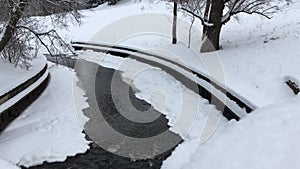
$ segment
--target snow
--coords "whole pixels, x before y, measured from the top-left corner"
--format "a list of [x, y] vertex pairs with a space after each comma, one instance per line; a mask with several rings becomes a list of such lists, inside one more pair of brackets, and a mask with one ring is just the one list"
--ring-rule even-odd
[[[229, 169], [242, 168], [248, 169], [263, 168], [271, 169], [278, 168], [299, 168], [300, 164], [298, 161], [300, 147], [298, 137], [300, 129], [297, 124], [299, 120], [299, 96], [295, 96], [285, 83], [286, 79], [292, 79], [297, 83], [299, 78], [299, 60], [297, 56], [299, 52], [298, 46], [299, 42], [299, 24], [297, 24], [300, 3], [298, 2], [284, 12], [277, 15], [270, 21], [252, 19], [248, 16], [242, 16], [239, 23], [233, 23], [224, 28], [222, 43], [224, 49], [217, 52], [223, 65], [228, 88], [232, 90], [251, 101], [257, 106], [257, 110], [246, 116], [237, 123], [233, 122], [224, 129], [222, 133], [214, 135], [208, 142], [201, 144], [194, 142], [186, 142], [180, 145], [164, 163], [162, 168], [220, 168]], [[194, 65], [186, 59], [189, 65]], [[181, 160], [182, 156], [186, 159]]]
[[[94, 45], [84, 44], [82, 45], [76, 45], [84, 48], [93, 49], [98, 49], [104, 51], [108, 50], [118, 52], [125, 52], [130, 55], [133, 55], [137, 57], [142, 58], [159, 63], [168, 67], [170, 67], [183, 75], [189, 79], [200, 85], [215, 96], [229, 108], [233, 111], [240, 117], [244, 117], [247, 113], [244, 109], [240, 108], [235, 102], [227, 98], [227, 96], [219, 90], [206, 81], [197, 77], [196, 76], [195, 74], [189, 71], [183, 69], [179, 67], [178, 66], [158, 58], [147, 55], [134, 52], [125, 51], [120, 49], [109, 49], [105, 47], [93, 46]], [[248, 104], [251, 108], [255, 107], [249, 103]], [[134, 49], [136, 48], [131, 48]]]
[[[297, 2], [296, 4], [277, 15], [271, 20], [267, 20], [258, 16], [241, 15], [239, 21], [234, 20], [228, 23], [223, 29], [221, 42], [223, 49], [212, 54], [205, 54], [199, 53], [199, 48], [201, 44], [197, 41], [198, 37], [197, 34], [201, 34], [201, 27], [197, 27], [198, 31], [195, 32], [195, 36], [192, 40], [192, 49], [187, 48], [187, 36], [183, 35], [180, 42], [176, 45], [170, 44], [171, 39], [165, 35], [155, 34], [139, 34], [135, 36], [128, 37], [119, 42], [118, 45], [128, 46], [145, 50], [157, 53], [161, 55], [189, 66], [193, 70], [205, 75], [212, 79], [242, 100], [255, 108], [259, 108], [277, 103], [283, 98], [291, 98], [293, 95], [292, 91], [284, 84], [284, 76], [292, 76], [299, 79], [299, 59], [297, 59], [298, 48], [300, 33], [299, 31], [300, 25], [297, 21], [299, 20], [299, 10], [296, 6], [300, 4]], [[217, 74], [213, 74], [216, 66], [218, 67], [220, 72]], [[209, 60], [213, 56], [219, 60]], [[170, 23], [160, 23], [160, 25], [166, 25]], [[218, 64], [211, 69], [211, 65]], [[179, 36], [184, 33], [180, 32]]]
[[36, 82], [32, 84], [24, 90], [16, 95], [12, 98], [11, 98], [2, 104], [0, 106], [0, 112], [3, 112], [9, 108], [23, 98], [37, 87], [46, 79], [49, 73], [47, 70]]
[[[165, 161], [162, 168], [171, 168], [175, 169], [184, 168], [220, 168], [221, 165], [223, 169], [238, 169], [243, 168], [248, 169], [264, 168], [268, 169], [281, 168], [297, 169], [300, 165], [300, 163], [298, 159], [300, 150], [299, 138], [300, 128], [297, 127], [300, 119], [299, 111], [300, 103], [300, 96], [294, 96], [294, 97], [277, 105], [269, 106], [253, 112], [243, 119], [238, 123], [230, 123], [230, 125], [225, 128], [223, 132], [217, 135], [205, 144], [187, 143], [180, 145], [175, 151], [170, 158]], [[185, 161], [178, 160], [180, 156], [185, 156], [186, 152], [182, 151], [188, 149], [192, 149], [196, 152], [193, 152], [190, 159]]]
[[[2, 30], [0, 26], [0, 39], [1, 41], [4, 35], [5, 30], [3, 28]], [[1, 27], [1, 22], [0, 25]]]
[[25, 70], [19, 67], [16, 67], [12, 64], [7, 63], [0, 60], [0, 95], [2, 95], [8, 92], [23, 83], [37, 74], [45, 67], [46, 63], [46, 59], [44, 56], [40, 56], [34, 59], [33, 59], [31, 63], [31, 67], [29, 67], [29, 70]]
[[1, 41], [3, 37], [6, 29], [6, 25], [7, 24], [3, 23], [3, 21], [0, 21], [0, 39]]
[[3, 169], [19, 169], [19, 167], [17, 167], [17, 166], [10, 163], [2, 159], [0, 159], [0, 168]]
[[[297, 56], [297, 45], [299, 41], [300, 32], [299, 31], [300, 25], [297, 21], [299, 20], [299, 1], [284, 8], [270, 20], [257, 15], [249, 15], [241, 14], [239, 20], [232, 19], [229, 23], [224, 26], [222, 33], [221, 42], [223, 49], [213, 54], [203, 54], [199, 53], [199, 48], [201, 44], [201, 26], [199, 22], [195, 22], [193, 32], [191, 49], [187, 48], [187, 41], [189, 25], [186, 21], [190, 20], [180, 11], [178, 25], [178, 37], [180, 41], [177, 45], [170, 44], [171, 27], [172, 19], [172, 8], [170, 4], [163, 2], [154, 1], [154, 3], [150, 3], [146, 1], [135, 3], [131, 1], [125, 1], [119, 5], [110, 7], [103, 5], [91, 11], [87, 10], [83, 12], [85, 18], [81, 27], [75, 28], [70, 28], [70, 32], [64, 31], [60, 31], [65, 37], [74, 40], [109, 43], [142, 49], [153, 52], [172, 59], [189, 66], [191, 69], [201, 73], [209, 77], [255, 109], [274, 104], [278, 102], [283, 98], [291, 98], [293, 95], [292, 91], [284, 84], [284, 76], [292, 76], [300, 80]], [[218, 60], [219, 73], [215, 74], [212, 72], [217, 69], [210, 69], [210, 65], [214, 64], [216, 60], [210, 60], [211, 55], [215, 55]], [[126, 27], [131, 28], [120, 31], [120, 27]], [[143, 23], [137, 24], [132, 28], [132, 23]]]
[[[300, 78], [299, 57], [298, 59], [300, 30], [299, 17], [300, 3], [296, 2], [283, 9], [270, 20], [257, 16], [240, 15], [239, 20], [232, 20], [223, 28], [221, 40], [222, 50], [214, 53], [206, 54], [199, 53], [200, 42], [197, 33], [201, 32], [201, 27], [196, 24], [191, 49], [187, 48], [187, 36], [179, 30], [180, 43], [171, 46], [167, 31], [141, 34], [141, 32], [124, 37], [119, 34], [109, 37], [107, 30], [118, 27], [110, 27], [110, 22], [97, 24], [99, 29], [107, 26], [104, 32], [99, 32], [89, 41], [94, 42], [114, 42], [119, 45], [142, 49], [161, 55], [185, 65], [213, 79], [235, 95], [256, 109], [252, 114], [245, 116], [238, 122], [234, 121], [217, 123], [217, 126], [209, 125], [210, 131], [214, 127], [215, 133], [206, 139], [202, 136], [204, 115], [207, 110], [201, 111], [196, 111], [199, 116], [187, 134], [185, 129], [189, 117], [183, 118], [183, 122], [176, 123], [174, 119], [181, 117], [176, 111], [176, 99], [172, 108], [168, 109], [168, 102], [164, 103], [153, 90], [159, 88], [165, 98], [172, 96], [176, 98], [178, 91], [182, 91], [186, 95], [190, 94], [194, 101], [200, 99], [182, 87], [180, 83], [172, 80], [167, 74], [158, 69], [150, 68], [146, 65], [139, 66], [143, 71], [133, 71], [138, 63], [126, 59], [118, 62], [112, 60], [113, 56], [106, 55], [85, 54], [84, 58], [104, 66], [112, 67], [124, 71], [123, 77], [125, 81], [138, 89], [136, 95], [140, 98], [150, 103], [158, 110], [167, 116], [172, 131], [180, 134], [186, 140], [179, 145], [169, 158], [163, 164], [163, 168], [247, 168], [299, 168], [300, 164], [297, 160], [299, 156], [299, 128], [297, 124], [299, 120], [299, 96], [295, 96], [292, 91], [284, 82], [288, 79], [298, 82]], [[123, 9], [116, 13], [112, 9], [109, 17], [119, 19], [121, 15], [125, 16], [122, 11], [137, 9], [138, 4], [120, 6], [116, 9]], [[163, 18], [156, 20], [155, 24], [164, 27], [170, 24], [170, 19]], [[108, 14], [98, 9], [96, 19], [107, 18]], [[140, 27], [150, 27], [152, 20], [145, 22], [138, 22]], [[191, 108], [187, 112], [193, 112], [198, 109]], [[169, 13], [168, 9], [158, 13]], [[145, 72], [134, 76], [134, 72]], [[147, 12], [153, 12], [145, 5]], [[199, 103], [200, 107], [210, 106]], [[188, 25], [179, 29], [188, 29]], [[99, 35], [103, 35], [105, 40], [101, 39]], [[170, 84], [168, 88], [164, 88], [166, 84]], [[127, 67], [123, 65], [132, 65]], [[165, 8], [164, 4], [160, 5]], [[129, 25], [121, 25], [125, 27]], [[202, 127], [194, 127], [198, 125]]]
[[214, 134], [216, 130], [221, 130], [227, 123], [227, 121], [220, 112], [216, 110], [214, 106], [209, 104], [209, 102], [188, 89], [173, 77], [159, 69], [143, 63], [141, 63], [131, 59], [125, 59], [107, 54], [100, 53], [89, 51], [79, 52], [79, 56], [80, 58], [100, 65], [106, 67], [115, 69], [121, 71], [123, 81], [133, 87], [136, 91], [135, 95], [140, 99], [144, 100], [152, 105], [157, 110], [165, 115], [168, 120], [168, 124], [171, 126], [170, 130], [180, 135], [184, 140], [198, 140], [198, 142], [205, 142]]
[[[75, 74], [75, 72], [67, 68], [59, 66], [53, 66], [49, 69], [51, 76], [49, 85], [39, 98], [31, 105], [15, 120], [0, 134], [0, 158], [19, 166], [23, 166], [27, 167], [41, 164], [46, 161], [49, 162], [64, 161], [69, 156], [73, 156], [79, 153], [84, 153], [89, 147], [89, 143], [85, 138], [85, 134], [82, 133], [83, 129], [82, 127], [88, 119], [83, 114], [82, 109], [88, 106], [83, 95], [84, 93], [76, 84], [78, 80]], [[79, 106], [75, 106], [74, 103], [79, 104]], [[76, 97], [76, 100], [71, 99]]]
[[[65, 38], [71, 41], [76, 41], [81, 40], [79, 41], [87, 40], [91, 39], [99, 30], [112, 23], [116, 21], [125, 17], [132, 16], [136, 14], [157, 13], [169, 13], [173, 7], [168, 4], [164, 2], [160, 2], [156, 0], [146, 0], [139, 2], [132, 0], [125, 0], [118, 2], [118, 5], [112, 6], [108, 6], [107, 3], [103, 4], [98, 7], [91, 10], [84, 10], [80, 12], [84, 17], [80, 26], [76, 25], [69, 27], [69, 30], [59, 30], [60, 35]], [[48, 23], [47, 19], [45, 22]]]
[[[85, 16], [81, 27], [70, 27], [69, 31], [60, 30], [61, 35], [70, 40], [104, 42], [133, 47], [156, 53], [185, 65], [209, 77], [241, 99], [253, 107], [255, 111], [243, 117], [239, 122], [233, 121], [227, 122], [221, 114], [207, 101], [192, 92], [171, 76], [161, 70], [131, 59], [124, 59], [104, 54], [89, 51], [80, 53], [79, 57], [106, 67], [117, 69], [123, 72], [123, 80], [135, 89], [137, 97], [148, 102], [157, 110], [166, 115], [172, 131], [179, 134], [184, 140], [163, 164], [162, 168], [225, 168], [266, 169], [299, 168], [299, 134], [300, 128], [298, 128], [300, 100], [285, 83], [288, 78], [296, 82], [300, 81], [299, 53], [300, 23], [300, 2], [295, 2], [275, 15], [272, 20], [266, 20], [259, 16], [240, 15], [240, 19], [231, 21], [223, 27], [221, 40], [222, 50], [208, 54], [199, 53], [201, 30], [199, 23], [194, 25], [191, 49], [187, 48], [187, 34], [189, 25], [184, 22], [188, 20], [180, 11], [179, 20], [179, 43], [175, 45], [170, 45], [171, 23], [171, 6], [164, 2], [155, 1], [151, 4], [147, 1], [136, 3], [124, 0], [117, 6], [102, 5], [92, 11], [86, 10], [82, 12]], [[0, 135], [0, 157], [15, 164], [26, 166], [36, 165], [43, 162], [64, 161], [67, 156], [72, 156], [79, 152], [85, 152], [88, 147], [88, 143], [84, 138], [81, 126], [87, 120], [81, 112], [86, 105], [82, 96], [84, 92], [79, 89], [72, 93], [70, 87], [75, 73], [63, 67], [57, 67], [50, 70], [52, 76], [50, 85], [39, 99], [29, 108]], [[143, 20], [135, 14], [143, 14], [149, 18]], [[124, 29], [134, 22], [140, 23], [130, 27], [135, 29]], [[70, 95], [82, 99], [70, 100]], [[131, 22], [122, 25], [124, 19]], [[120, 32], [112, 34], [108, 33], [116, 30]], [[157, 24], [161, 26], [162, 30], [158, 30]], [[163, 17], [159, 14], [170, 14]], [[74, 103], [80, 107], [74, 107]]]

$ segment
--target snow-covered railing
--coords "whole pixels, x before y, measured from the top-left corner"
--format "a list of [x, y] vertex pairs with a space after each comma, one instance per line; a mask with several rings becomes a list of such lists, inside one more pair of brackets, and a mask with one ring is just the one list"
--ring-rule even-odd
[[[214, 100], [215, 104], [216, 104], [216, 108], [223, 112], [225, 117], [229, 119], [234, 119], [238, 120], [245, 115], [244, 110], [248, 113], [252, 112], [254, 108], [253, 106], [249, 105], [241, 99], [236, 96], [231, 92], [228, 91], [223, 87], [209, 78], [195, 70], [179, 63], [173, 61], [164, 57], [162, 57], [156, 54], [135, 49], [122, 46], [118, 46], [106, 44], [91, 43], [83, 42], [72, 42], [72, 46], [73, 46], [75, 50], [90, 49], [99, 52], [103, 52], [118, 56], [125, 57], [129, 57], [138, 61], [150, 63], [151, 65], [155, 65], [164, 69], [172, 69], [174, 74], [174, 70], [178, 72], [175, 76], [185, 79], [187, 77], [186, 73], [178, 71], [177, 67], [178, 68], [191, 73], [197, 76], [197, 77], [203, 81], [195, 80], [198, 85], [198, 90], [201, 91], [200, 95], [204, 98], [210, 101], [213, 96]], [[225, 97], [229, 98], [229, 100], [222, 101]], [[144, 57], [149, 55], [151, 58]], [[160, 64], [164, 62], [166, 64]], [[190, 77], [189, 80], [193, 80]]]
[[12, 98], [21, 92], [35, 82], [45, 73], [47, 69], [47, 64], [40, 72], [33, 77], [29, 79], [12, 90], [0, 96], [0, 106], [10, 99]]
[[47, 68], [47, 64], [45, 64], [45, 66], [36, 74], [32, 77], [26, 81], [22, 83], [13, 89], [0, 96], [0, 132], [14, 119], [28, 106], [35, 100], [44, 89], [47, 85], [47, 84], [49, 77], [49, 73]]

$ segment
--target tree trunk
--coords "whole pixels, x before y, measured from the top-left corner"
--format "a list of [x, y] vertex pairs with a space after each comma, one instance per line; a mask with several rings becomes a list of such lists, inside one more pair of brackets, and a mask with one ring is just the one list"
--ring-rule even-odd
[[189, 30], [189, 34], [188, 47], [189, 49], [191, 46], [192, 31], [193, 25], [195, 21], [195, 17], [193, 15], [191, 23]]
[[172, 44], [176, 44], [177, 42], [177, 0], [174, 0], [174, 4], [173, 15], [173, 22], [172, 35], [173, 37]]
[[[204, 21], [207, 22], [208, 22], [209, 16], [208, 15], [210, 10], [211, 0], [206, 0], [206, 5], [204, 15]], [[204, 40], [207, 35], [207, 26], [205, 25], [203, 25], [203, 29], [202, 40]]]
[[12, 8], [11, 15], [8, 22], [5, 27], [2, 39], [0, 39], [0, 52], [4, 49], [6, 45], [7, 45], [14, 34], [16, 30], [16, 27], [22, 14], [25, 9], [25, 7], [27, 4], [27, 0], [20, 0], [19, 4], [18, 5], [15, 10], [13, 9]]
[[224, 1], [222, 0], [212, 0], [211, 5], [211, 9], [209, 15], [209, 23], [211, 23], [214, 25], [212, 26], [207, 26], [207, 34], [205, 38], [204, 42], [201, 47], [201, 52], [212, 52], [220, 49], [219, 40], [220, 42], [220, 37], [222, 26], [222, 20], [224, 5]]

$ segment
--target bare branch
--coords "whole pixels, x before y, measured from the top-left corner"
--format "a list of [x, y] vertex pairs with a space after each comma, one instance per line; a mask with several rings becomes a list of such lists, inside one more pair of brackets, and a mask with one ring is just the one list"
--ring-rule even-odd
[[179, 8], [186, 12], [192, 15], [200, 20], [202, 25], [210, 27], [214, 26], [214, 24], [206, 22], [202, 17], [196, 14], [191, 11], [188, 10], [184, 8]]
[[233, 14], [233, 15], [241, 13], [251, 14], [249, 15], [253, 14], [257, 14], [262, 16], [268, 19], [269, 19], [273, 18], [269, 16], [268, 15], [262, 12], [254, 11], [237, 11], [231, 14]]

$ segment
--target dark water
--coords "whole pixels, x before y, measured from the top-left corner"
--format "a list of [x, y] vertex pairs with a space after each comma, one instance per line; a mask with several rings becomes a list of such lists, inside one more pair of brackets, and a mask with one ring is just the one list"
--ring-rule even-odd
[[[74, 157], [69, 157], [65, 162], [47, 163], [34, 167], [30, 169], [104, 169], [154, 168], [160, 168], [164, 160], [170, 156], [176, 145], [182, 141], [180, 137], [168, 130], [167, 119], [160, 113], [156, 111], [147, 103], [135, 97], [134, 93], [131, 87], [124, 83], [121, 78], [121, 72], [102, 67], [96, 64], [80, 60], [79, 61], [71, 60], [69, 67], [75, 67], [83, 89], [86, 90], [86, 94], [88, 98], [88, 102], [90, 107], [84, 110], [85, 115], [90, 118], [89, 122], [85, 125], [85, 132], [87, 135], [87, 139], [94, 142], [90, 144], [90, 148], [86, 153], [77, 155]], [[141, 139], [154, 138], [162, 133], [166, 133], [162, 139], [155, 139], [135, 144], [129, 141], [125, 141], [127, 137]], [[111, 145], [116, 145], [121, 146], [116, 153], [112, 153], [106, 150]], [[114, 134], [108, 132], [107, 127], [120, 134], [122, 138], [118, 138], [114, 139]], [[134, 112], [143, 112], [136, 116], [143, 115], [138, 118], [144, 118], [145, 122], [135, 122], [142, 119], [135, 119]], [[121, 156], [122, 152], [125, 154], [132, 154], [136, 160], [125, 156]], [[151, 154], [157, 154], [152, 157]], [[142, 160], [138, 157], [144, 157]], [[127, 114], [130, 119], [126, 118]]]

